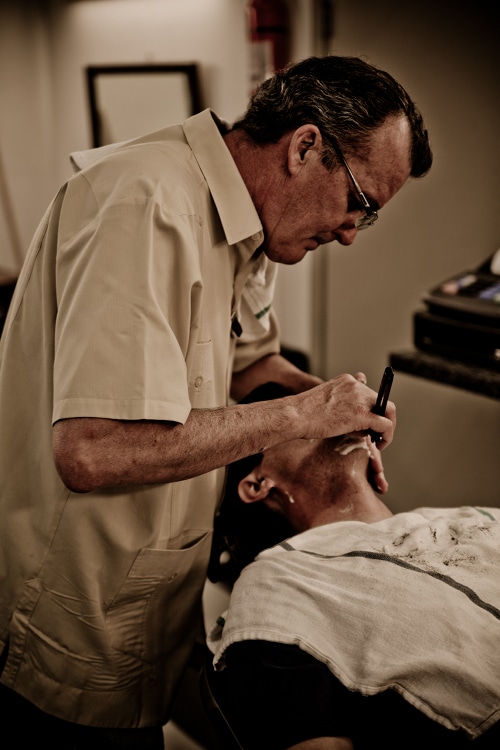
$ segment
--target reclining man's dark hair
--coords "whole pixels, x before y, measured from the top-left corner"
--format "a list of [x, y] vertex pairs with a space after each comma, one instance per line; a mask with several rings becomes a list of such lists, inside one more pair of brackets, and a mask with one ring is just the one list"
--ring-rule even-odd
[[[278, 513], [269, 509], [261, 502], [246, 504], [238, 497], [238, 483], [246, 476], [261, 462], [263, 454], [259, 453], [239, 460], [229, 465], [223, 501], [215, 518], [211, 559], [209, 565], [208, 576], [211, 581], [222, 581], [232, 585], [239, 575], [242, 569], [254, 559], [259, 552], [273, 546], [296, 533], [285, 518]], [[260, 386], [247, 395], [240, 403], [251, 403], [259, 401], [266, 401], [291, 395], [291, 391], [278, 384], [270, 382]], [[227, 558], [224, 564], [220, 564], [222, 554]]]
[[411, 177], [420, 177], [427, 173], [432, 164], [432, 154], [427, 133], [419, 110], [406, 91], [391, 75], [356, 57], [325, 56], [312, 57], [288, 66], [260, 85], [251, 99], [246, 113], [234, 124], [233, 129], [243, 129], [256, 144], [276, 143], [285, 134], [305, 124], [315, 124], [321, 132], [324, 146], [323, 163], [330, 171], [339, 163], [338, 148], [342, 149], [346, 157], [353, 154], [362, 159], [367, 157], [369, 140], [372, 132], [391, 116], [406, 116], [411, 134]]

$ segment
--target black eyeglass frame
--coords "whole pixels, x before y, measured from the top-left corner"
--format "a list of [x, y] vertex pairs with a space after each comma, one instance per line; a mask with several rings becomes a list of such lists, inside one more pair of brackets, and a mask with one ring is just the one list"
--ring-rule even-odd
[[377, 210], [371, 206], [350, 168], [340, 148], [338, 148], [339, 155], [356, 191], [360, 203], [366, 215], [360, 217], [355, 221], [355, 225], [358, 230], [363, 230], [373, 225], [378, 220], [379, 216]]

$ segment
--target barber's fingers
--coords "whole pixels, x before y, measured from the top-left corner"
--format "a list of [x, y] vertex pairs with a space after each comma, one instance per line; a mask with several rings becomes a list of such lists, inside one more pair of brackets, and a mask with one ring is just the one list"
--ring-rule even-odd
[[388, 490], [389, 486], [386, 479], [380, 451], [368, 436], [366, 439], [368, 444], [370, 457], [370, 463], [368, 471], [368, 476], [370, 483], [376, 491], [384, 495]]
[[[396, 423], [396, 415], [395, 406], [393, 402], [388, 401], [386, 405], [385, 412], [385, 416], [393, 421], [394, 427]], [[354, 376], [358, 381], [366, 385], [367, 383], [367, 378], [364, 372], [357, 372]], [[388, 444], [383, 438], [379, 442], [379, 446], [382, 450]], [[384, 477], [383, 484], [387, 484]], [[382, 466], [381, 468], [381, 473], [383, 474]]]
[[298, 405], [304, 432], [299, 437], [311, 438], [333, 437], [354, 432], [364, 432], [372, 430], [383, 435], [378, 447], [383, 449], [392, 441], [395, 423], [396, 408], [392, 402], [388, 402], [385, 417], [374, 414], [372, 410], [376, 402], [377, 393], [355, 376], [347, 374], [343, 374], [293, 397]]
[[[384, 416], [378, 415], [372, 413], [371, 417], [374, 423], [378, 423], [380, 427], [370, 427], [369, 429], [376, 433], [380, 436], [376, 444], [379, 450], [382, 450], [388, 446], [392, 441], [396, 424], [396, 407], [393, 401], [387, 401]], [[375, 405], [376, 401], [373, 401], [372, 407]]]

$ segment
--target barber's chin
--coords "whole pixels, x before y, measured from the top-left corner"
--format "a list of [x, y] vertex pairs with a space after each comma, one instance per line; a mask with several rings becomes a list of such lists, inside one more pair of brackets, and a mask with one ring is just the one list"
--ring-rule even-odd
[[312, 239], [308, 240], [305, 246], [306, 247], [306, 251], [310, 252], [315, 250], [319, 247], [320, 243], [319, 241], [313, 238], [310, 238]]
[[286, 265], [292, 265], [298, 263], [304, 258], [308, 251], [308, 248], [297, 246], [287, 246], [279, 248], [269, 247], [264, 250], [268, 258], [272, 261]]

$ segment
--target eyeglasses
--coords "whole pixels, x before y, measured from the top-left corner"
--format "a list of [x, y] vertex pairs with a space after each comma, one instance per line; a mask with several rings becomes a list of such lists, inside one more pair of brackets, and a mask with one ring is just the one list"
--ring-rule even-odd
[[365, 212], [365, 215], [360, 217], [355, 221], [355, 225], [358, 230], [362, 230], [372, 226], [379, 217], [377, 211], [371, 206], [353, 174], [342, 152], [339, 147], [338, 151], [347, 172], [354, 186], [360, 203]]

